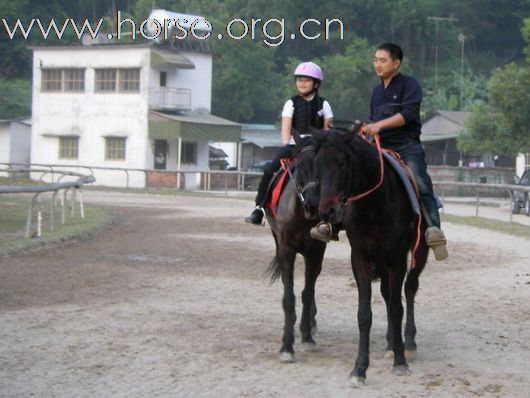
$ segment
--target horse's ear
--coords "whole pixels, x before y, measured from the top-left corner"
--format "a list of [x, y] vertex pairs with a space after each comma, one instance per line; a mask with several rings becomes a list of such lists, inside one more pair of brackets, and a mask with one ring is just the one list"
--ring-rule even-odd
[[351, 127], [353, 132], [357, 134], [362, 127], [364, 123], [364, 122], [361, 121], [357, 119], [357, 120], [354, 121]]
[[359, 120], [355, 120], [346, 130], [347, 130], [345, 134], [343, 136], [344, 141], [348, 143], [352, 141], [355, 136], [356, 135], [357, 135], [364, 123]]
[[346, 131], [349, 132], [358, 133], [364, 123], [357, 119], [350, 125], [346, 128]]
[[292, 137], [293, 137], [296, 144], [299, 145], [301, 142], [301, 137], [299, 132], [294, 128], [292, 128], [291, 133]]

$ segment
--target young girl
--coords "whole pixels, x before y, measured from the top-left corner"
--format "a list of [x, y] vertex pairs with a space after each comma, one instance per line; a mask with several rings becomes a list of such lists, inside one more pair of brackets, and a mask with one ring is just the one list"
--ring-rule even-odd
[[256, 225], [264, 225], [263, 219], [264, 215], [263, 207], [266, 200], [266, 192], [273, 175], [280, 167], [280, 160], [289, 156], [295, 143], [291, 133], [292, 128], [296, 129], [301, 135], [309, 133], [309, 126], [319, 129], [329, 130], [332, 126], [333, 113], [329, 104], [324, 98], [318, 96], [318, 90], [323, 80], [323, 73], [320, 67], [312, 62], [304, 62], [297, 66], [294, 73], [297, 95], [286, 101], [282, 113], [281, 133], [283, 146], [269, 165], [265, 170], [259, 185], [255, 201], [256, 207], [245, 221]]

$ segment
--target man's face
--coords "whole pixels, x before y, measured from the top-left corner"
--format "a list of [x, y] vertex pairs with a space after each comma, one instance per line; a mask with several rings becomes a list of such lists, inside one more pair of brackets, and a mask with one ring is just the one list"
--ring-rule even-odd
[[398, 59], [394, 60], [390, 57], [390, 53], [385, 50], [377, 50], [374, 57], [374, 69], [378, 77], [383, 79], [387, 79], [393, 76], [397, 71], [400, 65], [400, 61]]

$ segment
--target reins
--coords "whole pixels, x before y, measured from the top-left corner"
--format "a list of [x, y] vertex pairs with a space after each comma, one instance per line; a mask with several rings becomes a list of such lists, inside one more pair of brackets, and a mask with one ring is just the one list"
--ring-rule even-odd
[[[380, 169], [380, 178], [377, 184], [373, 187], [367, 191], [356, 195], [351, 197], [345, 198], [343, 201], [343, 205], [348, 205], [368, 195], [378, 189], [382, 185], [384, 178], [384, 164], [382, 148], [381, 147], [379, 134], [375, 134], [374, 137], [375, 144], [378, 152], [379, 163]], [[358, 135], [366, 141], [369, 142], [367, 138], [361, 133]]]

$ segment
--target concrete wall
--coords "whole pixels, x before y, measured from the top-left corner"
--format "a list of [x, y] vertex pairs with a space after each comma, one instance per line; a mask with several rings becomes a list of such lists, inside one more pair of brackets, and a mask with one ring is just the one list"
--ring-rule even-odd
[[10, 162], [15, 163], [30, 163], [31, 147], [31, 125], [30, 125], [16, 121], [11, 122], [11, 137], [10, 158]]
[[[501, 184], [514, 184], [515, 169], [511, 168], [474, 168], [462, 167], [440, 166], [429, 166], [428, 171], [433, 181], [463, 182], [474, 183]], [[445, 188], [445, 195], [467, 196], [474, 195], [475, 190], [466, 188], [457, 187], [453, 188]], [[503, 192], [493, 191], [486, 193], [492, 196], [503, 196], [507, 195]], [[440, 193], [440, 189], [435, 186], [435, 190]]]
[[212, 77], [212, 56], [209, 54], [189, 52], [182, 51], [181, 54], [192, 61], [195, 65], [195, 69], [183, 70], [184, 69], [179, 70], [176, 76], [177, 79], [174, 83], [176, 87], [189, 88], [192, 92], [191, 97], [192, 109], [203, 109], [211, 111]]
[[10, 161], [10, 149], [11, 143], [10, 145], [11, 140], [10, 133], [10, 123], [7, 121], [2, 121], [0, 124], [0, 163], [6, 163]]

